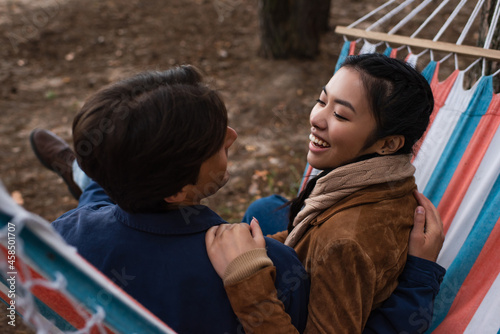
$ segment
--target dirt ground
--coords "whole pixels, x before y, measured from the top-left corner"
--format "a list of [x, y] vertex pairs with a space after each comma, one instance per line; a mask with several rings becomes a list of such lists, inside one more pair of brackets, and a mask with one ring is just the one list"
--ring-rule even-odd
[[[206, 202], [229, 221], [238, 222], [250, 201], [276, 192], [287, 197], [296, 194], [305, 162], [309, 129], [308, 115], [320, 90], [332, 74], [343, 39], [329, 30], [322, 38], [320, 55], [314, 60], [266, 60], [258, 57], [259, 35], [256, 0], [128, 0], [85, 1], [63, 0], [22, 1], [0, 0], [0, 178], [13, 197], [27, 209], [50, 221], [77, 205], [60, 178], [46, 169], [37, 161], [29, 145], [29, 134], [35, 128], [48, 128], [71, 143], [71, 120], [88, 96], [102, 86], [140, 71], [150, 69], [165, 69], [178, 64], [193, 64], [204, 72], [212, 85], [221, 91], [229, 110], [230, 125], [238, 131], [239, 138], [230, 151], [232, 181]], [[342, 1], [332, 2], [331, 24], [347, 25], [382, 2], [357, 0], [343, 6]], [[0, 333], [31, 333], [18, 322], [16, 329], [6, 325], [5, 310], [0, 306]]]

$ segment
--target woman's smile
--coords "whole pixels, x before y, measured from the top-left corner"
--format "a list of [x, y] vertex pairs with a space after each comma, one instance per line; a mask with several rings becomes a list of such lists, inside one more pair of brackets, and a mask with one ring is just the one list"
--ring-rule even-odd
[[310, 144], [314, 147], [317, 148], [327, 148], [331, 146], [325, 141], [323, 139], [316, 136], [310, 133], [309, 138], [311, 142]]

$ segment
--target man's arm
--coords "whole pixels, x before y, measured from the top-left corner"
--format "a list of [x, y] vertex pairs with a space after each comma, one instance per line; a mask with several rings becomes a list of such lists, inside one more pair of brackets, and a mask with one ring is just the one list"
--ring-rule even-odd
[[435, 262], [444, 241], [443, 225], [438, 212], [434, 205], [423, 195], [415, 190], [415, 196], [420, 206], [416, 209], [414, 217], [414, 226], [410, 234], [409, 251], [409, 256], [403, 272], [399, 278], [399, 284], [391, 296], [384, 302], [382, 306], [372, 311], [363, 333], [423, 333], [429, 326], [432, 318], [434, 298], [439, 291], [439, 287], [446, 270]]

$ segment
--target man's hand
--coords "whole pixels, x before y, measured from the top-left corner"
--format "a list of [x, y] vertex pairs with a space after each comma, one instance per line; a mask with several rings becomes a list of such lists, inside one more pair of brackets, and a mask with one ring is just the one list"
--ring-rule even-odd
[[224, 224], [212, 227], [206, 232], [206, 242], [207, 252], [214, 268], [220, 277], [223, 278], [226, 269], [229, 264], [240, 255], [254, 249], [261, 248], [265, 248], [265, 240], [257, 220], [254, 218], [250, 225], [244, 223], [234, 224]]
[[444, 235], [443, 224], [436, 208], [425, 196], [417, 191], [415, 191], [414, 195], [418, 201], [419, 205], [416, 209], [414, 217], [414, 225], [410, 235], [409, 246], [409, 254], [418, 257], [435, 262], [443, 245], [444, 239]]

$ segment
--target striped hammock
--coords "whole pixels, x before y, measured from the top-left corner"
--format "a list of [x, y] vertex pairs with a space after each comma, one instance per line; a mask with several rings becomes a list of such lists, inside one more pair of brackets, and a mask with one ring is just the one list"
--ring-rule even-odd
[[[7, 311], [7, 323], [14, 327], [23, 321], [36, 328], [37, 333], [142, 333], [154, 334], [161, 333], [175, 333], [171, 329], [76, 253], [76, 249], [67, 245], [47, 221], [24, 210], [13, 201], [0, 182], [0, 299], [5, 303], [4, 307]], [[123, 279], [118, 272], [114, 280]]]
[[[457, 52], [463, 41], [484, 1], [479, 1], [455, 45], [437, 44], [438, 40], [466, 1], [461, 1], [432, 41], [411, 41], [449, 1], [445, 0], [409, 38], [392, 35], [411, 19], [431, 1], [424, 1], [387, 34], [368, 33], [413, 1], [406, 1], [361, 32], [351, 28], [395, 1], [390, 1], [386, 3], [345, 29], [337, 27], [337, 32], [344, 34], [345, 41], [339, 57], [336, 70], [340, 67], [346, 56], [355, 54], [360, 41], [364, 42], [358, 53], [378, 52], [377, 48], [385, 46], [384, 54], [395, 58], [400, 50], [408, 49], [405, 60], [415, 67], [420, 56], [426, 52], [431, 52], [431, 60], [421, 72], [430, 84], [435, 98], [435, 105], [430, 124], [424, 136], [416, 146], [416, 155], [413, 162], [416, 168], [416, 178], [418, 189], [433, 202], [438, 209], [444, 224], [446, 238], [437, 262], [448, 270], [435, 301], [433, 318], [429, 333], [463, 333], [500, 334], [500, 126], [500, 93], [494, 94], [493, 79], [499, 74], [484, 75], [485, 56], [500, 62], [500, 51], [488, 50], [500, 13], [500, 2], [497, 3], [484, 49], [463, 47], [466, 55], [482, 55], [464, 70], [458, 70]], [[464, 89], [466, 75], [479, 61], [483, 61], [483, 74], [470, 89]], [[443, 62], [452, 54], [455, 58], [455, 69], [443, 82], [438, 79]], [[407, 46], [392, 48], [387, 41], [396, 42], [403, 41], [430, 48], [415, 56]], [[436, 47], [441, 51], [449, 50], [450, 54], [439, 61], [433, 60], [431, 47]], [[301, 189], [311, 177], [320, 172], [307, 165], [303, 177]], [[372, 43], [363, 37], [375, 38], [382, 37], [382, 42]], [[348, 41], [348, 37], [362, 36], [356, 40]]]

